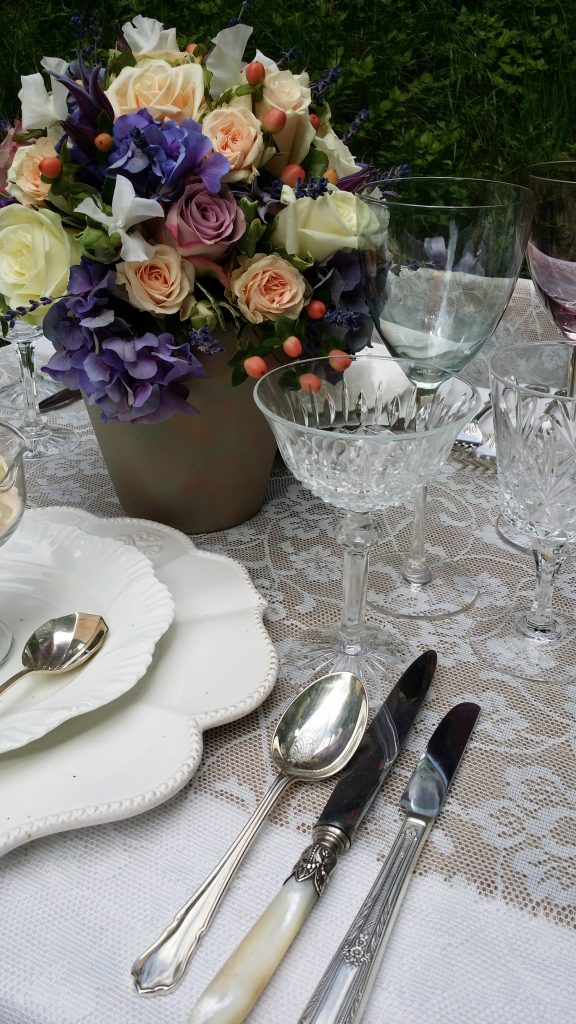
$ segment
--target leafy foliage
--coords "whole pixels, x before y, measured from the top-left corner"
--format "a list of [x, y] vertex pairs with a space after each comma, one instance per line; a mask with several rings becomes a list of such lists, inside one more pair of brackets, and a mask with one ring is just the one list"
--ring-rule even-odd
[[[326, 69], [339, 65], [344, 71], [327, 98], [338, 112], [337, 133], [343, 133], [361, 108], [369, 108], [370, 116], [353, 145], [354, 152], [382, 168], [408, 161], [413, 173], [467, 175], [519, 179], [523, 168], [531, 161], [576, 156], [573, 113], [576, 108], [576, 54], [572, 42], [576, 33], [576, 6], [551, 0], [492, 0], [470, 5], [446, 0], [370, 0], [363, 4], [349, 0], [299, 0], [277, 6], [265, 0], [252, 0], [243, 19], [254, 26], [260, 48], [277, 60], [295, 44], [299, 49], [298, 66], [308, 66], [312, 80], [320, 78]], [[115, 47], [118, 26], [138, 12], [163, 20], [166, 26], [189, 26], [189, 33], [180, 43], [209, 39], [239, 13], [227, 0], [154, 0], [109, 0], [93, 4], [63, 0], [29, 0], [25, 7], [10, 0], [0, 0], [0, 56], [3, 72], [0, 84], [0, 112], [11, 120], [18, 112], [19, 75], [37, 70], [42, 55], [57, 56], [74, 52], [74, 33], [69, 17], [96, 13], [102, 29], [101, 46]]]

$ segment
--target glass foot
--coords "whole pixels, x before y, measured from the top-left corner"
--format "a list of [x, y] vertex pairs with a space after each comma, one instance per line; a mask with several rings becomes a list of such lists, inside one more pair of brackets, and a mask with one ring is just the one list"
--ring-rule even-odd
[[344, 671], [353, 673], [361, 679], [365, 686], [371, 703], [379, 704], [389, 690], [397, 681], [402, 672], [418, 653], [410, 651], [405, 643], [398, 643], [381, 629], [366, 627], [362, 633], [359, 647], [346, 646], [337, 628], [333, 627], [326, 628], [318, 627], [278, 644], [283, 672], [298, 686], [302, 686], [314, 679], [332, 672]]
[[[23, 410], [25, 405], [22, 382], [19, 380], [0, 388], [0, 409]], [[60, 384], [42, 374], [36, 373], [34, 378], [37, 398], [40, 401], [55, 394], [63, 388]]]
[[411, 584], [401, 575], [406, 555], [399, 554], [387, 560], [386, 564], [378, 565], [374, 557], [371, 566], [371, 584], [369, 588], [368, 599], [371, 605], [387, 615], [403, 618], [426, 619], [442, 619], [461, 613], [473, 605], [478, 595], [479, 589], [475, 580], [459, 572], [459, 564], [455, 562], [431, 563], [431, 581], [421, 585]]
[[46, 427], [40, 430], [31, 432], [21, 428], [29, 446], [28, 450], [23, 454], [26, 461], [57, 456], [71, 451], [78, 444], [78, 438], [74, 431], [65, 427]]
[[12, 649], [14, 641], [14, 637], [12, 632], [8, 626], [4, 622], [0, 620], [0, 665], [3, 664], [8, 657]]
[[489, 635], [474, 644], [476, 652], [485, 665], [490, 665], [502, 672], [518, 678], [550, 685], [574, 685], [576, 681], [576, 622], [564, 615], [556, 615], [553, 628], [547, 632], [535, 636], [526, 623], [526, 614], [531, 602], [520, 599], [511, 609], [503, 609]]
[[[428, 488], [426, 507], [426, 550], [430, 559], [438, 562], [451, 561], [467, 553], [470, 549], [474, 538], [473, 534], [474, 520], [469, 505], [461, 496], [442, 488], [437, 484], [430, 484]], [[414, 517], [413, 506], [391, 506], [378, 515], [377, 523], [382, 541], [388, 546], [388, 550], [398, 554], [406, 552], [409, 548]], [[374, 550], [372, 557], [377, 557]]]
[[496, 530], [500, 538], [506, 543], [518, 550], [529, 553], [532, 549], [533, 538], [516, 527], [511, 524], [503, 515], [499, 515], [496, 524]]

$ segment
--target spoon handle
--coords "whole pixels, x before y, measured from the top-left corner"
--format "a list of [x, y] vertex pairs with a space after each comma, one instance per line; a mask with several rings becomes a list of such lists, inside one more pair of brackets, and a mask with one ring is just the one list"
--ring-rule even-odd
[[279, 774], [231, 847], [187, 903], [179, 911], [173, 921], [162, 934], [133, 964], [132, 973], [136, 989], [141, 995], [151, 995], [169, 991], [181, 980], [193, 952], [216, 910], [228, 886], [262, 823], [284, 790], [293, 782], [294, 778]]
[[16, 673], [7, 680], [0, 685], [0, 695], [11, 686], [17, 680], [30, 672], [30, 669], [24, 668]]

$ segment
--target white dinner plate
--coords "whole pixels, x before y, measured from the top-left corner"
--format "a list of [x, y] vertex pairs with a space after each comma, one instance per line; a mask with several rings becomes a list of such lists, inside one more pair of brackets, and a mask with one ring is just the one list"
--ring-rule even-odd
[[133, 519], [102, 519], [77, 509], [53, 508], [28, 511], [26, 517], [37, 525], [62, 522], [98, 537], [114, 538], [140, 550], [151, 560], [158, 579], [167, 586], [175, 602], [175, 616], [169, 631], [158, 641], [152, 663], [138, 685], [109, 705], [66, 722], [34, 743], [0, 756], [0, 854], [40, 836], [136, 815], [167, 800], [185, 785], [197, 769], [202, 753], [202, 732], [208, 728], [238, 719], [258, 706], [272, 690], [277, 674], [277, 655], [262, 622], [266, 604], [255, 589], [246, 570], [230, 558], [199, 551], [184, 534], [156, 523]]
[[101, 615], [110, 630], [100, 651], [78, 669], [60, 674], [32, 673], [18, 680], [0, 697], [0, 753], [16, 749], [47, 734], [68, 719], [91, 712], [123, 695], [141, 679], [150, 664], [156, 643], [169, 627], [174, 617], [174, 603], [167, 587], [157, 579], [151, 562], [143, 553], [108, 537], [94, 536], [74, 526], [38, 520], [26, 513], [14, 534], [0, 550], [0, 608], [4, 619], [14, 631], [15, 642], [10, 657], [1, 665], [0, 682], [22, 669], [22, 648], [34, 630], [50, 619], [78, 611]]

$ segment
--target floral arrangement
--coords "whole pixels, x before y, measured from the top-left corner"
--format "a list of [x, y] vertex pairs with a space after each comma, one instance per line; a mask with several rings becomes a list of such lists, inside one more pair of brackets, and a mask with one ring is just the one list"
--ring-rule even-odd
[[[207, 376], [208, 354], [221, 350], [220, 331], [233, 330], [238, 340], [230, 362], [233, 384], [265, 373], [272, 358], [289, 363], [293, 358], [334, 353], [334, 360], [369, 343], [372, 325], [362, 296], [358, 249], [377, 226], [354, 190], [375, 172], [354, 160], [348, 146], [332, 130], [326, 93], [340, 73], [335, 68], [316, 83], [287, 67], [295, 55], [289, 52], [277, 63], [256, 50], [249, 62], [244, 57], [253, 29], [237, 21], [217, 34], [210, 47], [190, 42], [181, 51], [175, 31], [141, 14], [123, 26], [121, 42], [103, 60], [97, 44], [71, 61], [45, 57], [41, 62], [51, 87], [40, 73], [21, 76], [22, 122], [6, 128], [0, 148], [0, 315], [6, 329], [20, 316], [39, 324], [56, 349], [44, 370], [67, 386], [81, 388], [106, 420], [156, 422], [179, 410], [191, 413], [186, 378]], [[362, 113], [351, 128], [362, 125]]]

